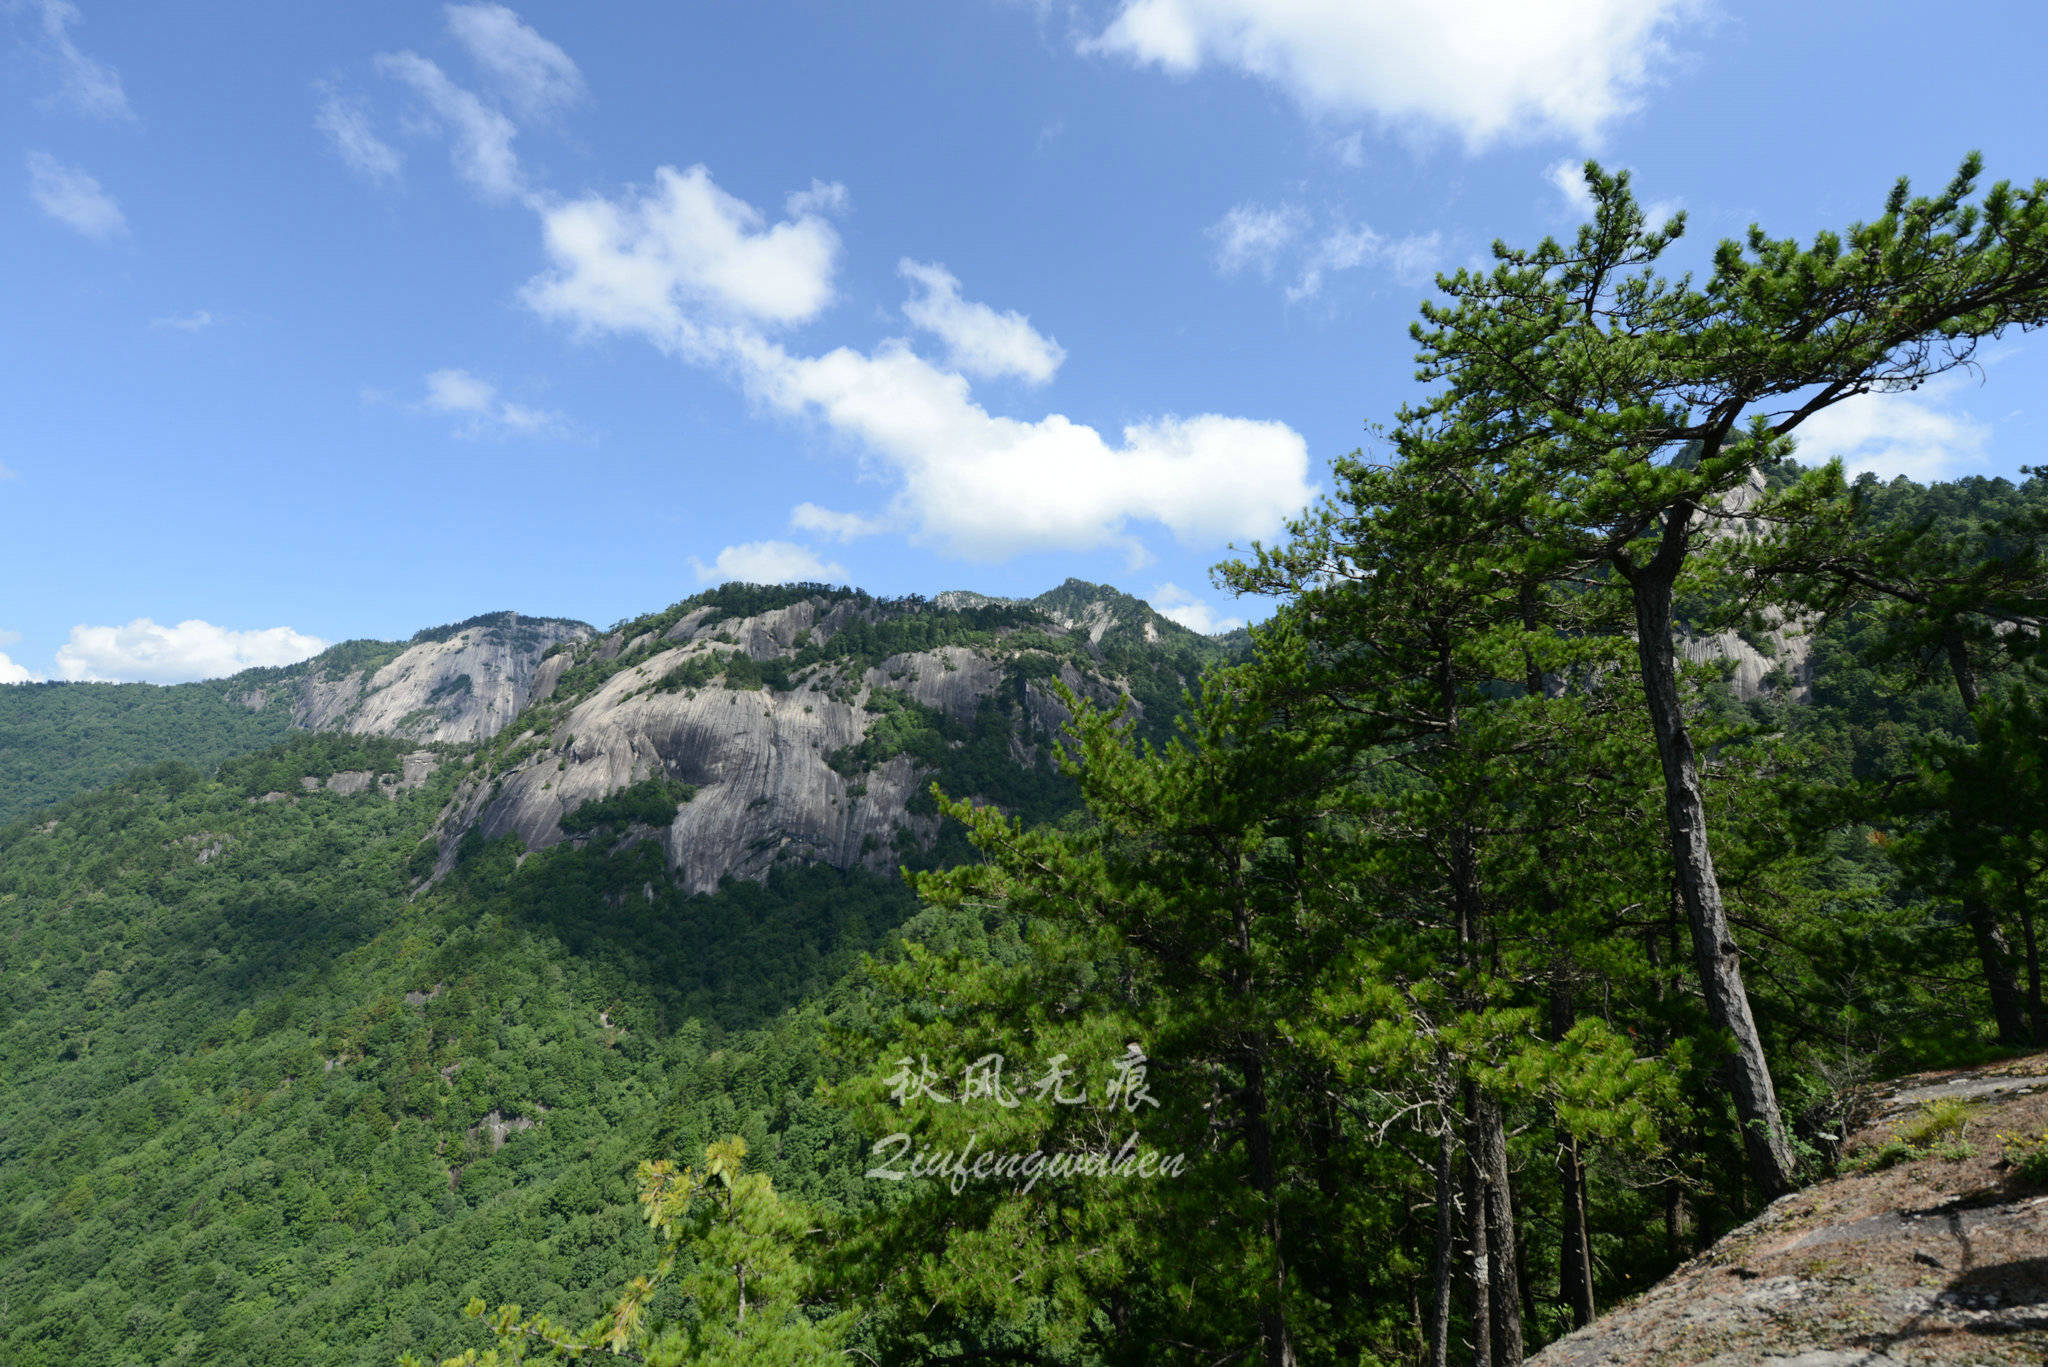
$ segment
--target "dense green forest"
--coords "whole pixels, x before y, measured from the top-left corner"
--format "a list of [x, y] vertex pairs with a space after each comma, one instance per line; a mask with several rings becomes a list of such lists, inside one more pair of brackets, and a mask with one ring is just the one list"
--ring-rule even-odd
[[290, 708], [282, 695], [253, 709], [241, 700], [250, 688], [236, 679], [168, 686], [102, 683], [35, 683], [0, 688], [0, 822], [6, 822], [70, 796], [102, 786], [141, 765], [175, 759], [201, 768], [282, 741], [290, 730]]
[[[399, 768], [401, 745], [376, 738], [305, 736], [245, 757], [156, 764], [0, 831], [0, 1355], [19, 1364], [501, 1362], [622, 1351], [649, 1363], [1516, 1363], [1805, 1182], [1834, 1170], [1870, 1078], [2048, 1045], [2038, 921], [2048, 870], [2048, 477], [1890, 483], [1796, 460], [1800, 424], [1832, 403], [1967, 365], [1979, 340], [2048, 320], [2048, 187], [1976, 193], [1972, 163], [1953, 185], [1836, 236], [1724, 243], [1701, 281], [1654, 275], [1684, 218], [1652, 227], [1622, 177], [1588, 168], [1596, 218], [1580, 233], [1447, 278], [1415, 331], [1429, 394], [1334, 472], [1332, 496], [1218, 575], [1280, 604], [1243, 656], [1177, 639], [1103, 638], [1145, 718], [1072, 694], [1060, 776], [1017, 761], [1015, 713], [993, 702], [971, 726], [874, 690], [867, 740], [832, 760], [845, 773], [910, 754], [954, 832], [896, 880], [799, 866], [690, 897], [628, 828], [692, 800], [687, 787], [643, 783], [580, 809], [598, 838], [535, 850], [472, 833], [438, 882], [429, 837], [453, 796], [522, 741], [442, 748], [424, 787], [348, 794], [293, 780]], [[946, 640], [992, 651], [1018, 689], [1082, 657], [1021, 604], [900, 612], [764, 663], [725, 653], [680, 686], [773, 689]], [[705, 594], [583, 645], [527, 729], [539, 733], [700, 608], [742, 620], [824, 587]], [[1732, 662], [1678, 663], [1709, 635], [1780, 657], [1756, 691], [1736, 691]]]

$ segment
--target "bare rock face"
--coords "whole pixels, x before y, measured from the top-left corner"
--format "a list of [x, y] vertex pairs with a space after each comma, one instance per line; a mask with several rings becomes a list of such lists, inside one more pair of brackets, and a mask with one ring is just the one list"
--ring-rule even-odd
[[1677, 641], [1682, 658], [1693, 663], [1733, 662], [1729, 685], [1737, 697], [1745, 701], [1779, 690], [1794, 701], [1805, 701], [1813, 680], [1811, 661], [1812, 636], [1796, 622], [1776, 625], [1754, 641], [1733, 630], [1705, 636], [1682, 631]]
[[839, 866], [889, 867], [899, 828], [928, 839], [936, 820], [911, 817], [904, 808], [915, 790], [912, 763], [901, 756], [862, 776], [846, 777], [830, 766], [830, 756], [859, 742], [876, 718], [863, 710], [865, 689], [851, 702], [837, 701], [811, 686], [784, 693], [710, 686], [672, 692], [638, 692], [702, 650], [687, 647], [657, 654], [640, 670], [625, 670], [569, 712], [557, 731], [570, 739], [504, 777], [496, 795], [478, 806], [475, 822], [485, 839], [515, 831], [530, 848], [544, 848], [566, 838], [560, 820], [569, 811], [652, 777], [690, 785], [697, 791], [660, 835], [676, 878], [691, 891], [711, 891], [725, 876], [762, 877], [778, 860], [794, 858]]
[[557, 643], [586, 640], [593, 634], [587, 625], [556, 619], [532, 619], [506, 613], [464, 626], [443, 637], [419, 640], [372, 674], [358, 669], [336, 677], [312, 670], [302, 679], [293, 708], [293, 725], [310, 730], [340, 730], [401, 737], [421, 741], [476, 741], [491, 738], [528, 704], [543, 681], [544, 655]]
[[[527, 715], [504, 730], [494, 762], [464, 782], [441, 820], [441, 873], [452, 867], [460, 837], [473, 828], [485, 840], [515, 833], [529, 850], [596, 839], [615, 847], [659, 840], [674, 878], [691, 891], [710, 891], [727, 877], [762, 879], [778, 863], [803, 861], [887, 871], [936, 837], [940, 821], [920, 799], [934, 772], [891, 738], [906, 727], [922, 728], [928, 757], [933, 728], [946, 729], [956, 747], [995, 711], [1010, 730], [1007, 758], [1024, 770], [1045, 764], [1045, 740], [1069, 718], [1050, 682], [1106, 705], [1127, 691], [1094, 648], [1115, 614], [1081, 610], [1067, 626], [1029, 605], [1009, 603], [997, 626], [950, 616], [994, 602], [884, 604], [870, 598], [821, 594], [741, 617], [703, 606], [658, 615], [539, 664], [529, 678]], [[651, 780], [672, 796], [689, 792], [667, 825], [563, 823], [577, 809]], [[928, 647], [882, 655], [872, 642], [907, 637], [932, 641]], [[918, 613], [920, 630], [890, 637], [888, 631]], [[777, 676], [771, 688], [743, 676], [760, 668]], [[868, 633], [833, 646], [846, 631]], [[970, 643], [945, 643], [948, 630]], [[572, 693], [559, 692], [573, 669]], [[750, 667], [725, 674], [732, 660]]]
[[[1773, 609], [1768, 613], [1769, 627], [1761, 633], [1723, 632], [1705, 635], [1680, 628], [1677, 645], [1682, 659], [1693, 664], [1732, 662], [1729, 686], [1744, 702], [1776, 690], [1794, 701], [1806, 701], [1812, 683], [1811, 636], [1805, 623], [1785, 620]], [[1730, 517], [1706, 518], [1703, 533], [1707, 539], [1743, 538], [1751, 531], [1739, 516], [1753, 508], [1765, 493], [1765, 480], [1760, 472], [1752, 471], [1747, 483], [1723, 497], [1721, 508]]]

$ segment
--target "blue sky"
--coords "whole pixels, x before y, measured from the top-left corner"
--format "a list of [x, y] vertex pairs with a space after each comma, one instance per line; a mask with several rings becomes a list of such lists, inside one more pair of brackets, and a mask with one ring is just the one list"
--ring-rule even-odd
[[[2048, 11], [2037, 5], [1687, 3], [1682, 0], [1154, 0], [647, 5], [160, 5], [0, 0], [0, 258], [9, 306], [0, 341], [0, 678], [197, 678], [502, 608], [612, 622], [725, 579], [830, 578], [891, 595], [956, 587], [1030, 595], [1074, 574], [1136, 591], [1204, 630], [1256, 611], [1212, 589], [1207, 570], [1235, 542], [1270, 536], [1326, 482], [1327, 465], [1414, 393], [1407, 326], [1435, 271], [1575, 226], [1578, 160], [1631, 167], [1644, 200], [1689, 214], [1681, 265], [1753, 221], [1795, 235], [1873, 215], [1899, 173], [1931, 187], [1979, 147], [1994, 178], [2048, 175], [2038, 54], [2048, 47]], [[2048, 453], [2048, 345], [2016, 336], [1995, 347], [1981, 377], [1837, 410], [1807, 449], [1922, 478], [2015, 471]]]

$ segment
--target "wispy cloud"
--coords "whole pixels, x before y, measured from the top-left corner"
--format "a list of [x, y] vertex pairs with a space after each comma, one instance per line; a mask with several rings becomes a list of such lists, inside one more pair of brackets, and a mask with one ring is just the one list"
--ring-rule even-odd
[[571, 426], [562, 414], [506, 400], [495, 385], [465, 369], [454, 368], [432, 371], [426, 378], [426, 393], [416, 406], [420, 410], [462, 419], [458, 434], [470, 438], [490, 436], [559, 436], [568, 434]]
[[1402, 284], [1423, 284], [1432, 278], [1445, 255], [1439, 232], [1388, 237], [1365, 225], [1326, 216], [1318, 228], [1316, 215], [1294, 202], [1269, 205], [1247, 202], [1236, 205], [1206, 231], [1214, 246], [1213, 263], [1219, 275], [1229, 278], [1250, 270], [1268, 281], [1281, 274], [1290, 279], [1283, 292], [1291, 304], [1318, 296], [1331, 275], [1369, 266], [1381, 269]]
[[498, 4], [448, 5], [446, 12], [449, 31], [502, 94], [526, 116], [539, 116], [583, 100], [587, 93], [582, 73], [561, 48], [524, 23], [513, 10]]
[[360, 97], [344, 93], [327, 82], [315, 86], [320, 98], [314, 117], [314, 124], [345, 164], [364, 178], [379, 183], [397, 180], [403, 168], [403, 154], [377, 135], [372, 126], [368, 109]]
[[878, 533], [888, 529], [890, 525], [887, 519], [829, 509], [805, 501], [791, 510], [790, 525], [796, 530], [809, 532], [843, 542]]
[[452, 82], [437, 64], [410, 51], [378, 55], [376, 63], [380, 71], [408, 86], [419, 98], [429, 119], [451, 135], [451, 158], [459, 175], [489, 199], [505, 200], [519, 197], [524, 191], [524, 179], [513, 145], [518, 129], [511, 119], [484, 103], [476, 94]]
[[70, 31], [84, 19], [78, 7], [67, 0], [37, 0], [33, 7], [41, 30], [41, 48], [46, 61], [54, 68], [58, 81], [57, 102], [89, 117], [111, 120], [131, 120], [135, 118], [118, 71], [81, 51]]
[[189, 332], [197, 332], [214, 324], [216, 320], [209, 310], [199, 309], [186, 314], [161, 317], [152, 320], [151, 326], [156, 329]]
[[1219, 273], [1229, 277], [1251, 268], [1270, 279], [1281, 258], [1309, 229], [1309, 214], [1297, 204], [1268, 206], [1243, 202], [1230, 209], [1207, 233], [1215, 244], [1214, 263]]
[[115, 199], [104, 190], [96, 179], [77, 167], [69, 166], [40, 151], [29, 153], [26, 162], [29, 173], [29, 197], [49, 217], [84, 236], [105, 242], [127, 233], [127, 220]]

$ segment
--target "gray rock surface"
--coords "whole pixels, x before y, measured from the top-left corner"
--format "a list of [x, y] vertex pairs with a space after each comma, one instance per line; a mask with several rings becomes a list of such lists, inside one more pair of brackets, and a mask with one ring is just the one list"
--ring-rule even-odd
[[[427, 640], [410, 647], [367, 678], [360, 669], [337, 677], [310, 672], [302, 679], [293, 707], [293, 725], [312, 730], [340, 730], [428, 741], [466, 742], [488, 739], [510, 722], [532, 699], [543, 678], [543, 655], [556, 643], [589, 639], [589, 627], [556, 619], [514, 619], [509, 623], [468, 626], [441, 640]], [[550, 688], [563, 667], [557, 665], [545, 681]]]
[[[459, 838], [472, 827], [487, 839], [515, 833], [530, 850], [594, 837], [562, 828], [565, 814], [638, 783], [655, 778], [695, 789], [663, 829], [635, 826], [603, 836], [619, 845], [659, 840], [677, 883], [693, 891], [712, 891], [725, 877], [761, 878], [781, 862], [822, 862], [837, 868], [893, 869], [912, 845], [925, 846], [938, 834], [938, 818], [910, 810], [932, 775], [904, 754], [842, 774], [830, 761], [863, 741], [886, 714], [866, 706], [883, 689], [968, 726], [998, 697], [1019, 703], [1010, 754], [1022, 765], [1039, 764], [1046, 734], [1055, 733], [1069, 716], [1044, 680], [1021, 681], [1004, 667], [1005, 648], [950, 645], [893, 655], [857, 673], [838, 663], [808, 669], [790, 689], [735, 690], [722, 683], [663, 688], [670, 673], [741, 652], [759, 662], [791, 657], [807, 645], [823, 645], [857, 622], [876, 623], [883, 611], [874, 601], [819, 598], [737, 620], [694, 609], [658, 634], [631, 627], [584, 650], [584, 660], [627, 663], [570, 707], [554, 694], [568, 657], [558, 654], [533, 673], [529, 698], [549, 703], [531, 729], [507, 728], [502, 748], [518, 757], [513, 768], [467, 779], [442, 817], [440, 873], [452, 867]], [[1057, 676], [1071, 689], [1105, 704], [1119, 697], [1118, 681], [1063, 660]], [[1041, 620], [1032, 630], [1097, 639], [1105, 615], [1084, 612], [1068, 628]]]

